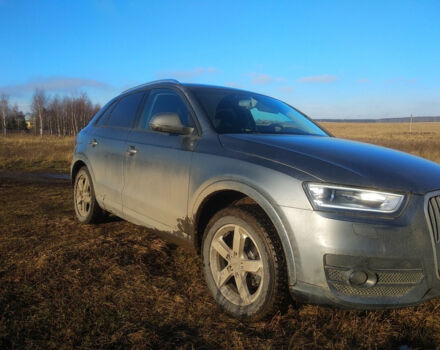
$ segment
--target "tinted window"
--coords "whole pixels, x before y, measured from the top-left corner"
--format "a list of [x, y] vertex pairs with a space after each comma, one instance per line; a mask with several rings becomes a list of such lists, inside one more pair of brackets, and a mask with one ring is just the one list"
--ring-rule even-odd
[[121, 98], [117, 105], [111, 112], [106, 124], [107, 126], [120, 127], [131, 127], [136, 116], [137, 111], [140, 103], [145, 92], [138, 92]]
[[114, 100], [113, 102], [108, 104], [109, 105], [104, 106], [100, 112], [97, 113], [101, 114], [97, 117], [97, 121], [95, 123], [95, 125], [101, 125], [105, 124], [107, 120], [110, 113], [115, 105], [116, 102]]
[[305, 116], [297, 110], [282, 102], [273, 98], [248, 92], [229, 89], [207, 88], [191, 88], [192, 92], [208, 116], [213, 126], [218, 133], [251, 133], [274, 134], [293, 134], [326, 136], [327, 134]]
[[143, 129], [149, 129], [149, 123], [152, 117], [158, 114], [165, 113], [174, 113], [178, 114], [181, 120], [182, 124], [189, 126], [193, 126], [192, 120], [188, 109], [186, 105], [182, 99], [177, 93], [172, 90], [164, 89], [154, 89], [150, 93], [141, 118], [139, 127]]

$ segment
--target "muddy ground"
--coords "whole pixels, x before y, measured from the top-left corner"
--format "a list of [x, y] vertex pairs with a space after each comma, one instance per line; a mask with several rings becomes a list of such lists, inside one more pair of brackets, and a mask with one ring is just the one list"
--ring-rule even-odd
[[384, 349], [435, 348], [440, 342], [440, 300], [436, 299], [417, 307], [386, 311], [349, 311], [292, 303], [284, 314], [278, 315], [266, 322], [247, 324], [234, 320], [221, 313], [208, 292], [202, 277], [199, 258], [183, 248], [170, 245], [139, 227], [112, 217], [104, 223], [94, 226], [80, 225], [75, 222], [72, 204], [72, 191], [68, 180], [33, 174], [2, 171], [0, 175], [0, 348], [82, 349], [123, 349], [127, 348], [150, 349], [288, 349], [321, 348], [334, 349], [375, 348]]

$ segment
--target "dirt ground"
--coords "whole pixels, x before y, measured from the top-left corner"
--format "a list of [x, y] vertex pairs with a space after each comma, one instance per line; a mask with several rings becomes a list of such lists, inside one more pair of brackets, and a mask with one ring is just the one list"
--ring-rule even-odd
[[210, 296], [203, 280], [199, 257], [181, 248], [170, 245], [137, 226], [112, 217], [104, 223], [94, 226], [80, 225], [75, 222], [72, 201], [72, 191], [68, 180], [26, 173], [2, 171], [0, 175], [0, 348], [55, 349], [81, 348], [86, 349], [176, 349], [351, 349], [355, 348], [382, 349], [435, 348], [440, 342], [440, 300], [430, 301], [418, 307], [387, 311], [350, 311], [292, 303], [284, 314], [277, 315], [267, 322], [247, 324], [234, 320], [221, 313]]
[[[440, 349], [440, 298], [415, 307], [386, 311], [351, 311], [291, 303], [287, 311], [265, 322], [244, 324], [221, 313], [210, 296], [203, 280], [199, 257], [181, 248], [170, 245], [139, 227], [113, 217], [104, 223], [94, 226], [79, 225], [75, 222], [70, 183], [59, 173], [68, 172], [74, 142], [73, 138], [23, 136], [0, 138], [0, 349], [128, 349], [355, 349]], [[410, 130], [407, 124], [391, 124], [325, 123], [336, 136], [373, 143], [402, 150], [440, 162], [440, 123], [416, 123]], [[41, 175], [56, 172], [56, 176]]]

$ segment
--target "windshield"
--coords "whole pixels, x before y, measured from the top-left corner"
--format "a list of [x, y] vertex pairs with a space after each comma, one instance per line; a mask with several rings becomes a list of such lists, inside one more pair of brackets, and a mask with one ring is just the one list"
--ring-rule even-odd
[[199, 103], [205, 111], [216, 131], [221, 134], [230, 133], [250, 133], [273, 134], [284, 134], [305, 135], [328, 136], [325, 132], [300, 112], [286, 104], [278, 100], [265, 96], [248, 92], [229, 89], [202, 87], [198, 88], [190, 88]]

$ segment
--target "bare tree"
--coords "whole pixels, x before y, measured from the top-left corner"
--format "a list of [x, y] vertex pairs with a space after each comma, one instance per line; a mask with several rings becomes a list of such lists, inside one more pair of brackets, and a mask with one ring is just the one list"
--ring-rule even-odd
[[17, 104], [15, 103], [9, 110], [7, 125], [7, 129], [18, 130], [22, 130], [22, 131], [26, 129], [26, 124], [25, 117], [24, 113], [20, 110]]
[[6, 121], [8, 110], [8, 106], [9, 100], [8, 102], [8, 97], [6, 94], [2, 94], [0, 98], [0, 108], [2, 119], [2, 123], [3, 135], [6, 136], [7, 134], [7, 128]]
[[48, 108], [50, 117], [54, 126], [54, 129], [59, 137], [62, 135], [62, 121], [63, 115], [62, 106], [59, 99], [58, 95], [55, 95], [55, 97], [51, 99], [51, 101]]
[[[75, 135], [89, 123], [92, 118], [100, 109], [99, 104], [93, 104], [86, 93], [82, 93], [78, 95], [69, 97], [56, 95], [52, 97], [47, 96], [43, 90], [36, 89], [34, 93], [31, 106], [32, 112], [32, 125], [35, 133], [41, 136], [45, 134], [62, 136]], [[20, 110], [17, 104], [11, 107], [9, 99], [7, 95], [0, 95], [0, 134], [6, 135], [7, 130], [18, 130], [27, 131], [26, 120], [25, 114]]]
[[[40, 137], [44, 134], [62, 136], [75, 135], [88, 124], [92, 117], [99, 111], [100, 107], [98, 104], [93, 104], [86, 93], [69, 97], [56, 95], [52, 97], [46, 95], [44, 90], [36, 89], [33, 95], [31, 107], [32, 113], [32, 124], [35, 134], [39, 133]], [[0, 133], [6, 133], [6, 130], [27, 130], [25, 116], [17, 105], [10, 107], [8, 97], [4, 95], [0, 97]]]
[[69, 127], [68, 122], [68, 112], [69, 98], [65, 96], [62, 101], [61, 104], [61, 109], [62, 135], [65, 136], [68, 134]]
[[42, 137], [44, 128], [43, 122], [44, 118], [46, 101], [46, 98], [44, 90], [40, 89], [36, 89], [34, 92], [32, 103], [32, 109], [34, 116], [38, 118], [39, 123], [40, 137]]

